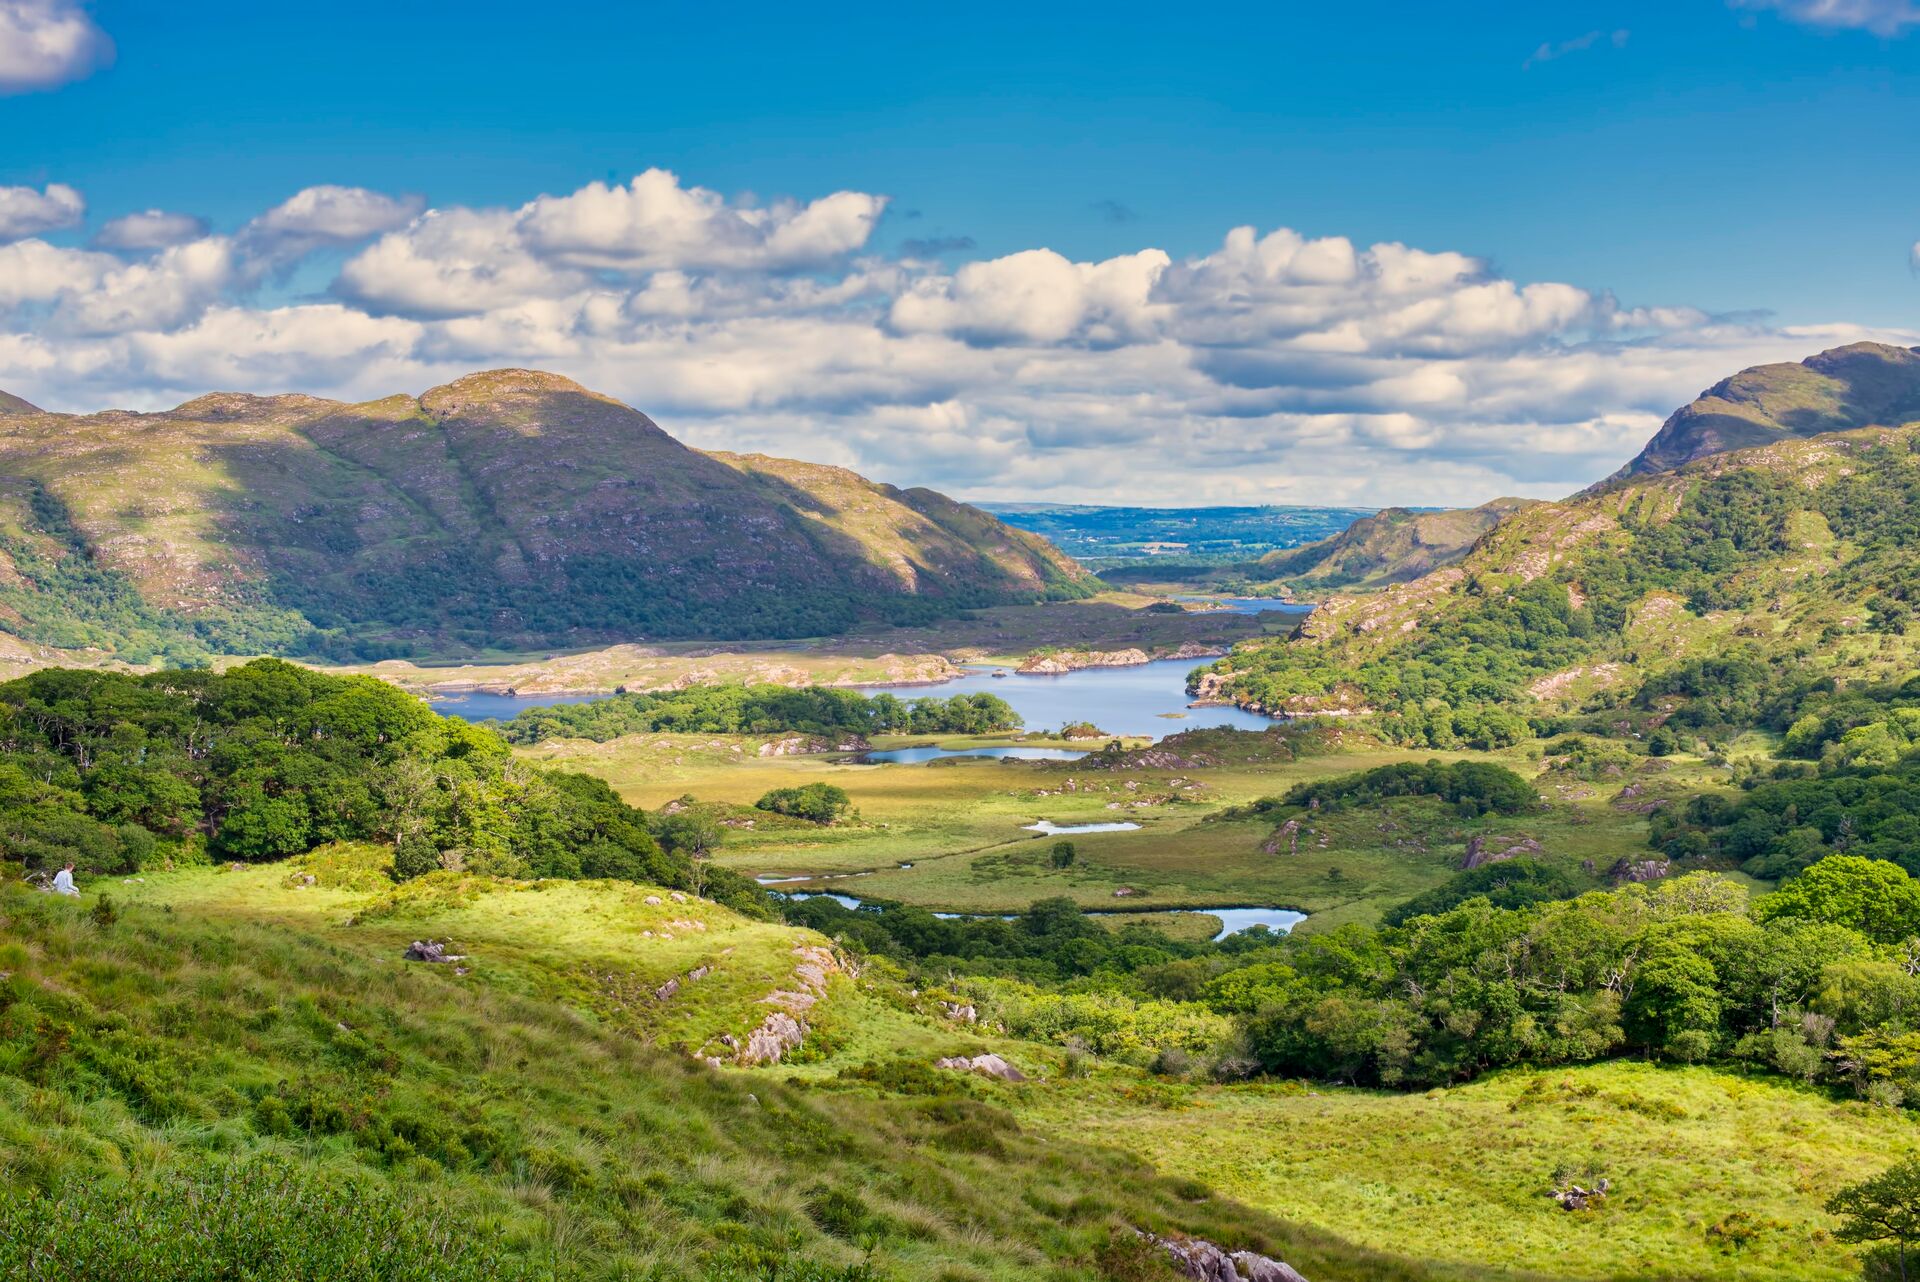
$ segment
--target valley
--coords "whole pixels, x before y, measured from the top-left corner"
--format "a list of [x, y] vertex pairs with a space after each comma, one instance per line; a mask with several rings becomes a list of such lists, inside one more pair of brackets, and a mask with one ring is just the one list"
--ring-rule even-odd
[[[170, 1224], [211, 1202], [308, 1265], [354, 1249], [349, 1218], [279, 1208], [364, 1204], [407, 1224], [438, 1215], [470, 1245], [406, 1238], [413, 1276], [712, 1282], [1130, 1282], [1165, 1277], [1194, 1239], [1284, 1262], [1307, 1279], [1845, 1279], [1869, 1257], [1836, 1237], [1828, 1199], [1865, 1175], [1918, 1154], [1920, 702], [1909, 630], [1915, 425], [1873, 425], [1714, 451], [1555, 502], [1367, 514], [1326, 540], [1155, 582], [1157, 555], [1092, 575], [987, 517], [793, 463], [717, 457], [763, 500], [803, 488], [875, 550], [896, 536], [903, 501], [1065, 586], [874, 611], [787, 636], [590, 636], [422, 629], [411, 657], [214, 654], [190, 668], [111, 642], [78, 665], [40, 651], [0, 693], [0, 1158], [17, 1224], [74, 1222], [89, 1251], [146, 1250], [91, 1215], [80, 1190], [105, 1180]], [[478, 403], [488, 441], [544, 433], [556, 404], [676, 456], [623, 411], [517, 374], [430, 394], [400, 417], [457, 450]], [[49, 552], [53, 507], [22, 490], [22, 581], [9, 587], [24, 629], [92, 551]], [[340, 408], [240, 403], [233, 421], [319, 440]], [[1262, 562], [1296, 601], [1226, 590]], [[219, 402], [153, 429], [224, 434]], [[32, 887], [71, 860], [84, 892], [70, 900]], [[54, 1248], [22, 1229], [5, 1251]]]

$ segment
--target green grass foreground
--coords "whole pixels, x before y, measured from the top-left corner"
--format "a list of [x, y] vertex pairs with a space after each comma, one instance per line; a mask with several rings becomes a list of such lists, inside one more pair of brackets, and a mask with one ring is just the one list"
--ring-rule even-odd
[[[115, 890], [149, 898], [106, 913], [9, 885], [0, 898], [0, 1277], [293, 1278], [863, 1279], [1097, 1279], [1101, 1252], [1133, 1226], [1188, 1232], [1286, 1257], [1315, 1280], [1479, 1277], [1479, 1273], [1400, 1262], [1242, 1207], [1114, 1149], [1031, 1133], [969, 1083], [930, 1098], [876, 1098], [863, 1090], [797, 1090], [782, 1071], [723, 1073], [649, 1044], [540, 977], [577, 972], [599, 944], [580, 911], [596, 882], [504, 895], [501, 921], [522, 912], [519, 953], [477, 962], [472, 974], [400, 962], [393, 942], [446, 906], [346, 926], [327, 887], [291, 889], [268, 869], [231, 874], [202, 871]], [[630, 931], [630, 921], [601, 922], [602, 936]]]

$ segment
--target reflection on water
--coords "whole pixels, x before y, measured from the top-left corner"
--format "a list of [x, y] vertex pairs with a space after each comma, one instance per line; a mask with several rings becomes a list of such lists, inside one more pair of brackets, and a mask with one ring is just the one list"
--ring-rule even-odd
[[[1231, 706], [1190, 707], [1185, 687], [1186, 676], [1203, 661], [1163, 660], [1130, 667], [1084, 669], [1061, 675], [1005, 675], [1005, 669], [977, 669], [948, 682], [912, 687], [858, 686], [863, 693], [886, 691], [904, 699], [990, 692], [1010, 704], [1030, 729], [1058, 729], [1073, 722], [1089, 722], [1112, 735], [1155, 738], [1180, 730], [1221, 726], [1259, 730], [1274, 724], [1268, 717]], [[506, 694], [463, 692], [428, 699], [435, 711], [469, 720], [508, 719], [528, 708], [587, 702], [610, 696], [599, 694]], [[865, 759], [877, 762], [925, 761], [956, 754], [1042, 760], [1073, 760], [1086, 754], [1071, 749], [1014, 747], [947, 750], [911, 747], [870, 754]]]
[[1283, 613], [1304, 615], [1310, 611], [1310, 606], [1288, 602], [1273, 598], [1256, 598], [1178, 595], [1172, 599], [1185, 603], [1213, 604], [1226, 612], [1245, 614], [1256, 614], [1269, 611]]
[[1010, 759], [1068, 761], [1077, 760], [1087, 755], [1086, 751], [1058, 748], [1014, 746], [998, 746], [946, 749], [932, 745], [860, 753], [857, 760], [866, 764], [911, 764], [946, 758], [971, 757]]
[[[1176, 730], [1223, 726], [1259, 730], [1274, 724], [1270, 718], [1235, 707], [1190, 707], [1185, 687], [1186, 676], [1202, 663], [1194, 660], [1161, 660], [1131, 667], [1091, 668], [1053, 676], [1019, 675], [998, 679], [988, 670], [973, 670], [963, 677], [939, 684], [890, 690], [901, 698], [989, 693], [1009, 702], [1029, 729], [1057, 729], [1074, 722], [1087, 722], [1112, 735], [1158, 738]], [[1178, 725], [1168, 725], [1168, 717], [1181, 717]], [[887, 687], [862, 687], [872, 694]]]
[[601, 694], [547, 694], [511, 695], [475, 691], [441, 696], [429, 696], [428, 703], [438, 713], [471, 721], [491, 719], [509, 719], [527, 708], [591, 702], [608, 696]]
[[1134, 822], [1118, 822], [1090, 823], [1074, 825], [1058, 825], [1049, 820], [1042, 820], [1037, 823], [1025, 826], [1023, 830], [1036, 832], [1046, 835], [1068, 835], [1137, 830], [1142, 826]]

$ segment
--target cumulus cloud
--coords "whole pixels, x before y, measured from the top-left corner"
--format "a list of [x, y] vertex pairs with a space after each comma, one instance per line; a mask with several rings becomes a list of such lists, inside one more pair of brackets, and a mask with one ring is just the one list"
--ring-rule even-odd
[[[0, 247], [0, 387], [61, 409], [165, 405], [209, 389], [299, 390], [354, 399], [424, 388], [481, 367], [545, 366], [640, 406], [694, 445], [785, 453], [973, 496], [1154, 501], [1468, 503], [1505, 493], [1553, 497], [1607, 474], [1633, 453], [1674, 407], [1733, 370], [1875, 335], [1857, 328], [1787, 329], [1656, 299], [1625, 306], [1606, 291], [1566, 282], [1513, 280], [1470, 253], [1269, 228], [1233, 228], [1211, 251], [1178, 258], [1154, 247], [1087, 262], [1042, 247], [974, 261], [869, 248], [883, 198], [840, 193], [809, 201], [730, 201], [654, 170], [633, 181], [505, 207], [420, 210], [417, 203], [348, 188], [311, 188], [228, 236], [165, 232], [155, 212], [102, 239], [140, 259], [23, 239]], [[252, 303], [262, 264], [318, 245], [359, 245], [332, 283], [333, 302], [274, 308]]]
[[76, 189], [65, 184], [50, 183], [42, 191], [26, 186], [0, 186], [0, 243], [78, 225], [84, 216], [86, 202]]
[[248, 223], [239, 236], [248, 252], [273, 261], [294, 260], [321, 248], [353, 245], [408, 224], [425, 209], [425, 200], [417, 196], [392, 196], [364, 188], [333, 185], [318, 185], [306, 188]]
[[0, 0], [0, 95], [48, 90], [84, 77], [112, 60], [113, 44], [74, 0]]
[[89, 288], [65, 295], [54, 314], [57, 327], [81, 334], [112, 334], [139, 331], [167, 331], [193, 322], [238, 280], [232, 244], [222, 238], [209, 238], [166, 249], [150, 261], [121, 265], [104, 272]]
[[1788, 21], [1819, 28], [1863, 30], [1882, 37], [1895, 37], [1920, 24], [1920, 5], [1913, 0], [1729, 0], [1733, 8], [1776, 11]]
[[540, 196], [521, 210], [516, 223], [531, 250], [573, 265], [635, 271], [666, 269], [783, 269], [818, 266], [864, 247], [887, 201], [881, 196], [844, 190], [805, 204], [787, 201], [764, 207], [729, 203], [717, 193], [700, 187], [682, 187], [673, 172], [655, 168], [639, 174], [625, 188], [593, 183], [565, 197]]
[[151, 209], [115, 218], [106, 223], [93, 238], [93, 244], [101, 248], [130, 252], [145, 252], [166, 248], [205, 237], [211, 227], [207, 219], [192, 215]]
[[1171, 261], [1162, 250], [1149, 250], [1096, 263], [1075, 263], [1050, 250], [1040, 249], [968, 264], [952, 275], [924, 278], [894, 301], [888, 317], [895, 328], [904, 333], [950, 333], [980, 343], [1027, 342], [1054, 343], [1083, 338], [1111, 343], [1149, 334], [1155, 312], [1148, 301], [1154, 286]]

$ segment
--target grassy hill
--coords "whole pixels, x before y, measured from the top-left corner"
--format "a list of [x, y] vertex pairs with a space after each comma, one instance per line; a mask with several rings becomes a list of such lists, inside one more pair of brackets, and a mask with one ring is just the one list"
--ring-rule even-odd
[[1290, 642], [1247, 642], [1195, 682], [1204, 691], [1275, 709], [1384, 713], [1377, 725], [1402, 741], [1502, 743], [1527, 734], [1527, 718], [1669, 697], [1713, 696], [1738, 684], [1726, 673], [1696, 681], [1684, 675], [1704, 664], [1747, 660], [1773, 672], [1772, 681], [1853, 680], [1897, 676], [1912, 662], [1906, 623], [1920, 591], [1911, 550], [1920, 540], [1920, 426], [1865, 429], [1710, 455], [1672, 471], [1637, 477], [1562, 502], [1532, 505], [1505, 520], [1458, 563], [1381, 593], [1328, 599]]
[[[714, 1282], [1070, 1282], [1172, 1276], [1138, 1248], [1133, 1229], [1187, 1233], [1288, 1258], [1316, 1281], [1485, 1277], [1474, 1270], [1412, 1263], [1253, 1211], [1114, 1149], [1025, 1129], [994, 1085], [922, 1069], [878, 1090], [847, 1074], [802, 1088], [783, 1070], [717, 1070], [658, 1045], [756, 1008], [748, 994], [769, 976], [730, 989], [724, 975], [823, 941], [807, 932], [740, 919], [711, 903], [645, 905], [642, 886], [522, 883], [439, 874], [395, 891], [352, 853], [234, 873], [200, 869], [107, 886], [120, 906], [110, 913], [7, 886], [0, 894], [0, 1276], [198, 1278], [244, 1258], [258, 1279], [710, 1279]], [[461, 969], [401, 962], [400, 949], [422, 933], [452, 938], [468, 958]], [[699, 954], [717, 973], [663, 1002], [650, 986]], [[699, 918], [706, 932], [638, 930], [664, 913]], [[917, 1035], [938, 1054], [979, 1040], [929, 1027]], [[867, 1011], [838, 986], [850, 1036]]]
[[0, 417], [0, 629], [35, 644], [109, 649], [129, 658], [268, 652], [375, 658], [421, 649], [523, 648], [667, 637], [815, 636], [867, 619], [921, 620], [971, 606], [1087, 595], [1091, 578], [1049, 544], [927, 490], [898, 491], [835, 468], [701, 453], [677, 442], [640, 413], [552, 374], [504, 369], [469, 376], [423, 394], [349, 405], [302, 396], [206, 395], [165, 413], [47, 414], [10, 399]]
[[1425, 512], [1393, 507], [1359, 519], [1341, 533], [1296, 548], [1268, 553], [1246, 569], [1250, 579], [1283, 580], [1295, 588], [1306, 591], [1345, 588], [1363, 590], [1408, 581], [1461, 558], [1475, 541], [1503, 520], [1528, 506], [1527, 500], [1500, 498], [1475, 508]]
[[1668, 471], [1709, 454], [1787, 439], [1869, 426], [1896, 426], [1920, 417], [1920, 350], [1865, 342], [1828, 350], [1798, 363], [1781, 363], [1752, 367], [1720, 382], [1671, 416], [1638, 456], [1619, 472], [1621, 478]]

